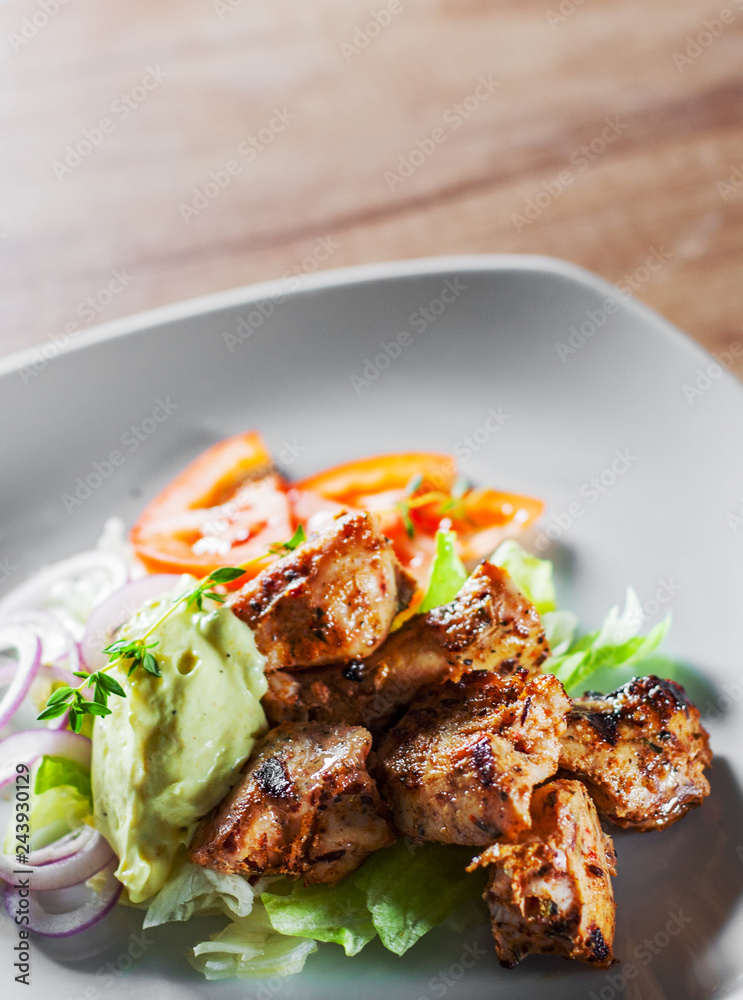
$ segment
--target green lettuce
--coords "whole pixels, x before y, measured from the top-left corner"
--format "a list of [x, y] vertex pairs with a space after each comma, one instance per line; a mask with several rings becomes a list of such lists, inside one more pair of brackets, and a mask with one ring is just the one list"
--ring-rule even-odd
[[575, 640], [564, 653], [553, 649], [553, 654], [544, 665], [544, 670], [555, 674], [562, 682], [569, 694], [580, 694], [588, 679], [601, 673], [603, 680], [611, 677], [603, 672], [629, 667], [639, 667], [642, 661], [654, 654], [666, 636], [671, 622], [670, 614], [644, 637], [636, 634], [644, 618], [638, 597], [632, 588], [628, 588], [625, 609], [621, 614], [618, 606], [613, 607], [607, 615], [600, 630]]
[[540, 615], [544, 628], [546, 637], [554, 654], [560, 654], [567, 651], [571, 643], [578, 624], [577, 616], [567, 610], [557, 610], [552, 564], [549, 560], [541, 559], [527, 552], [517, 541], [510, 539], [503, 542], [491, 557], [490, 561], [506, 570], [518, 588], [535, 607]]
[[436, 549], [432, 563], [428, 587], [419, 612], [424, 613], [449, 602], [455, 597], [468, 576], [467, 572], [456, 552], [456, 532], [440, 530], [436, 534]]
[[185, 862], [174, 873], [163, 888], [155, 895], [148, 907], [143, 926], [147, 928], [175, 921], [186, 921], [195, 915], [206, 915], [222, 913], [232, 918], [242, 918], [250, 914], [253, 907], [255, 893], [247, 881], [238, 874], [226, 874]]
[[[355, 954], [377, 935], [385, 948], [401, 956], [424, 934], [463, 906], [466, 902], [482, 895], [485, 879], [484, 872], [467, 873], [465, 869], [475, 852], [470, 848], [431, 843], [415, 846], [402, 839], [392, 846], [372, 854], [360, 869], [335, 886], [303, 886], [294, 882], [288, 892], [282, 887], [271, 886], [261, 897], [272, 926], [283, 934], [321, 941], [332, 941], [341, 945], [349, 956]], [[480, 902], [483, 918], [487, 915]]]
[[551, 562], [532, 555], [513, 539], [508, 539], [502, 543], [490, 558], [490, 562], [506, 570], [517, 586], [535, 607], [541, 615], [547, 612], [556, 612], [556, 597], [553, 576], [553, 567]]
[[75, 788], [86, 798], [92, 798], [90, 769], [75, 761], [64, 757], [44, 755], [36, 772], [34, 787], [34, 792], [40, 794], [57, 787], [65, 785]]
[[300, 939], [280, 934], [274, 930], [263, 906], [255, 906], [249, 916], [231, 922], [221, 931], [207, 940], [199, 943], [191, 949], [188, 958], [190, 965], [209, 980], [242, 979], [287, 976], [301, 972], [308, 955], [316, 950], [317, 946], [314, 940]]

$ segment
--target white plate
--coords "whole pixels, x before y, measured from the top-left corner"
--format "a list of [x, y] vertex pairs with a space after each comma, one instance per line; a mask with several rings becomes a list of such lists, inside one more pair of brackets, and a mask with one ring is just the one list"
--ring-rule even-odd
[[[592, 628], [631, 582], [646, 606], [648, 626], [672, 609], [671, 652], [698, 669], [707, 681], [694, 690], [708, 716], [716, 755], [710, 800], [667, 832], [636, 835], [616, 831], [618, 923], [616, 950], [623, 962], [607, 973], [551, 958], [529, 958], [513, 972], [499, 969], [486, 929], [457, 935], [434, 931], [401, 960], [374, 946], [347, 960], [337, 946], [322, 946], [301, 976], [286, 981], [209, 984], [198, 978], [183, 959], [183, 944], [195, 936], [189, 924], [147, 937], [142, 958], [128, 922], [106, 955], [69, 964], [55, 959], [71, 944], [32, 942], [32, 986], [21, 995], [46, 1000], [194, 997], [348, 1000], [507, 997], [511, 1000], [732, 997], [743, 983], [743, 806], [740, 789], [743, 766], [743, 667], [739, 639], [743, 602], [743, 527], [736, 531], [743, 501], [743, 395], [739, 384], [715, 368], [703, 375], [713, 359], [659, 317], [593, 275], [561, 262], [533, 257], [468, 257], [380, 265], [317, 275], [279, 302], [276, 285], [266, 284], [171, 307], [94, 330], [44, 366], [18, 370], [31, 356], [17, 356], [0, 367], [2, 450], [0, 561], [7, 590], [40, 565], [91, 545], [111, 512], [131, 521], [144, 501], [207, 444], [242, 429], [258, 426], [293, 477], [343, 459], [383, 450], [416, 448], [459, 451], [463, 472], [473, 480], [542, 496], [547, 500], [564, 601]], [[12, 976], [14, 929], [6, 919], [2, 934], [2, 975], [21, 996]], [[82, 503], [71, 505], [79, 479], [94, 486]], [[109, 466], [111, 451], [123, 454], [123, 464]]]

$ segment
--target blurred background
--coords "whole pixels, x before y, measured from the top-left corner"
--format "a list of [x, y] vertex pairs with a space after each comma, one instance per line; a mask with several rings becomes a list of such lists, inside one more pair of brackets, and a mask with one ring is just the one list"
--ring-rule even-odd
[[518, 252], [557, 255], [597, 272], [663, 313], [743, 377], [743, 76], [743, 0], [653, 0], [377, 0], [4, 0], [0, 10], [0, 354], [39, 344], [62, 344], [96, 323], [164, 304], [265, 279], [382, 260], [445, 254]]

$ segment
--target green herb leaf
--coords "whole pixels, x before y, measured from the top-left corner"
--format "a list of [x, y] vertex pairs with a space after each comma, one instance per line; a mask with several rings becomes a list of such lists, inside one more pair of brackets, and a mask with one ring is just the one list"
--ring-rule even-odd
[[51, 707], [52, 706], [69, 701], [72, 698], [74, 691], [68, 684], [55, 690], [50, 696], [47, 701], [47, 705]]
[[67, 705], [63, 703], [58, 703], [46, 708], [38, 715], [37, 720], [39, 721], [43, 721], [59, 717], [67, 711]]
[[239, 578], [245, 574], [245, 570], [238, 567], [222, 567], [212, 572], [209, 577], [212, 581], [219, 584], [231, 582]]
[[286, 542], [275, 544], [269, 547], [269, 553], [281, 555], [294, 551], [298, 546], [307, 540], [307, 536], [303, 527], [300, 523], [298, 526], [291, 539]]
[[152, 653], [146, 652], [141, 663], [146, 671], [154, 676], [158, 677], [162, 676], [162, 674], [155, 657]]
[[109, 675], [99, 671], [97, 675], [97, 681], [100, 686], [110, 693], [122, 697], [126, 697], [126, 693], [116, 679]]

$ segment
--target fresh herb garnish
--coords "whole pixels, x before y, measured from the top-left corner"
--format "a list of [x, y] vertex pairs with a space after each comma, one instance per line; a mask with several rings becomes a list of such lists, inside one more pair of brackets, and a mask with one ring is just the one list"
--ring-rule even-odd
[[412, 497], [421, 486], [423, 482], [423, 475], [419, 473], [410, 478], [404, 492], [404, 498], [395, 504], [395, 508], [400, 512], [406, 532], [409, 538], [413, 539], [415, 532], [415, 527], [410, 514], [412, 503]]
[[300, 524], [289, 541], [272, 545], [268, 550], [270, 554], [281, 555], [294, 551], [298, 546], [307, 540], [307, 536], [305, 532], [304, 527]]
[[[76, 689], [69, 685], [60, 686], [51, 694], [44, 709], [37, 718], [41, 721], [59, 717], [69, 710], [69, 724], [74, 733], [80, 732], [85, 715], [104, 716], [111, 714], [107, 699], [112, 695], [126, 698], [126, 693], [117, 680], [108, 673], [114, 666], [121, 665], [129, 677], [140, 668], [155, 677], [161, 677], [161, 672], [156, 656], [152, 651], [158, 645], [157, 641], [147, 641], [151, 634], [181, 605], [203, 611], [204, 598], [223, 604], [225, 597], [214, 589], [216, 585], [232, 582], [245, 574], [245, 567], [220, 567], [197, 583], [195, 587], [178, 597], [146, 632], [140, 638], [116, 640], [102, 651], [109, 656], [109, 664], [95, 672], [76, 671], [74, 675], [82, 680]], [[85, 697], [83, 692], [92, 688], [93, 694], [92, 701]]]

